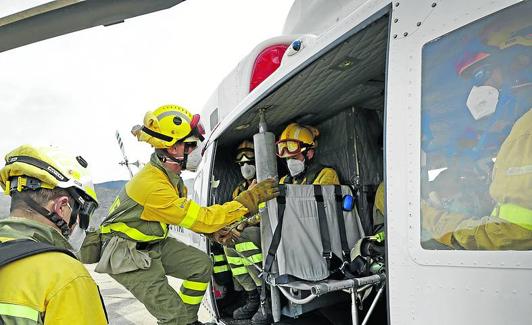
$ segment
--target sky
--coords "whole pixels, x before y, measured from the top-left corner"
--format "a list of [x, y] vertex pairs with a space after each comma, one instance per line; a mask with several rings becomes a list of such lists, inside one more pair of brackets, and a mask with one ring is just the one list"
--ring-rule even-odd
[[[131, 126], [142, 123], [145, 112], [169, 103], [181, 105], [198, 114], [221, 80], [257, 45], [268, 38], [281, 35], [285, 19], [293, 0], [187, 0], [173, 8], [130, 19], [121, 24], [105, 27], [101, 26], [69, 34], [0, 53], [0, 109], [3, 135], [0, 141], [0, 157], [22, 144], [51, 145], [60, 147], [76, 155], [82, 155], [88, 162], [96, 183], [130, 178], [127, 169], [117, 163], [123, 160], [115, 138], [115, 131], [120, 131], [129, 160], [147, 162], [152, 151], [148, 144], [139, 142], [130, 134]], [[12, 1], [0, 0], [0, 17], [47, 1], [22, 0]]]

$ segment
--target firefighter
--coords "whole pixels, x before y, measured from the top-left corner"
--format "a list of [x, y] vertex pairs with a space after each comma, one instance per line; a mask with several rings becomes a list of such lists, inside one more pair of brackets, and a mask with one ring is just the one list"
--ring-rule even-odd
[[[110, 274], [113, 278], [133, 293], [157, 319], [159, 324], [201, 324], [197, 319], [197, 312], [212, 275], [212, 262], [207, 254], [168, 236], [168, 225], [178, 225], [196, 232], [210, 234], [257, 211], [257, 205], [278, 195], [277, 183], [272, 179], [261, 182], [251, 190], [242, 192], [233, 201], [220, 205], [204, 207], [187, 198], [187, 190], [180, 176], [182, 170], [194, 171], [201, 157], [201, 150], [197, 148], [204, 134], [199, 115], [193, 115], [184, 108], [176, 105], [166, 105], [146, 113], [143, 125], [135, 126], [131, 132], [140, 140], [151, 144], [155, 149], [148, 164], [130, 180], [116, 198], [100, 228], [103, 236], [104, 249], [96, 271]], [[184, 279], [179, 291], [175, 292], [168, 283], [166, 275]]]
[[[251, 319], [257, 312], [260, 306], [260, 298], [259, 289], [262, 285], [262, 281], [259, 277], [256, 266], [262, 267], [262, 260], [260, 230], [258, 226], [260, 222], [260, 216], [256, 215], [238, 224], [235, 228], [226, 235], [219, 238], [220, 243], [224, 244], [224, 249], [230, 269], [237, 286], [242, 287], [246, 294], [245, 303], [231, 313], [234, 320], [246, 320]], [[237, 186], [233, 192], [233, 199], [256, 184], [256, 177], [254, 150], [253, 142], [249, 140], [245, 140], [238, 146], [235, 161], [240, 167], [241, 174], [243, 179]], [[253, 324], [268, 324], [268, 319], [259, 320], [257, 315], [254, 320]]]
[[303, 126], [296, 123], [291, 123], [285, 128], [277, 142], [277, 155], [281, 158], [285, 158], [289, 173], [280, 179], [280, 184], [307, 184], [330, 185], [340, 185], [339, 177], [333, 168], [326, 167], [315, 162], [315, 152], [317, 145], [316, 139], [319, 135], [319, 131], [315, 128], [311, 126]]
[[514, 125], [501, 147], [494, 164], [492, 181], [489, 188], [489, 193], [496, 204], [490, 216], [470, 216], [460, 213], [448, 211], [427, 201], [421, 201], [422, 228], [427, 232], [438, 242], [453, 249], [487, 250], [532, 250], [532, 202], [529, 198], [532, 194], [532, 171], [530, 167], [532, 163], [532, 136], [530, 129], [532, 122], [532, 110], [528, 110]]
[[96, 284], [82, 264], [70, 251], [78, 251], [83, 240], [91, 216], [98, 204], [91, 178], [86, 168], [88, 164], [80, 157], [74, 158], [55, 148], [49, 147], [39, 148], [24, 144], [5, 155], [5, 166], [0, 171], [0, 185], [11, 198], [10, 216], [0, 222], [0, 324], [107, 324], [105, 309]]

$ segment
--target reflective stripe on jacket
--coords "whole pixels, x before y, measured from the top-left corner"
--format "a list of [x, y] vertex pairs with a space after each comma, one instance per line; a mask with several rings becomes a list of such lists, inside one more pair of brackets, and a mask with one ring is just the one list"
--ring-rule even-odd
[[516, 224], [520, 226], [529, 230], [532, 230], [532, 210], [517, 205], [511, 204], [503, 204], [496, 207], [492, 213], [492, 216], [498, 217], [509, 222]]
[[[75, 259], [63, 253], [57, 252], [46, 252], [24, 258], [10, 263], [0, 268], [0, 323], [13, 324], [81, 324], [107, 324], [106, 316], [96, 284], [82, 264]], [[0, 222], [0, 241], [3, 242], [16, 239], [25, 238], [36, 240], [64, 248], [70, 247], [64, 238], [53, 228], [32, 220], [17, 218], [8, 218]]]

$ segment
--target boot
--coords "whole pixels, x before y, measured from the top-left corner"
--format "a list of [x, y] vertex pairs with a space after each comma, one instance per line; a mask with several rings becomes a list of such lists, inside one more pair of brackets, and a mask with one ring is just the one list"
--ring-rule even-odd
[[223, 299], [223, 304], [218, 303], [218, 307], [221, 312], [222, 316], [232, 317], [235, 310], [245, 305], [247, 301], [247, 296], [245, 291], [233, 291]]
[[260, 304], [260, 298], [259, 291], [256, 289], [252, 291], [246, 292], [247, 296], [247, 303], [243, 306], [235, 310], [233, 314], [233, 318], [237, 320], [249, 319], [252, 318], [259, 308]]
[[[271, 308], [270, 300], [268, 291], [266, 291], [266, 298], [262, 305], [260, 305], [256, 313], [252, 316], [251, 320], [251, 324], [254, 325], [269, 325], [273, 322], [273, 318]], [[260, 291], [262, 288], [259, 291], [259, 297], [260, 295]]]
[[259, 307], [257, 311], [253, 316], [251, 319], [251, 324], [254, 325], [269, 325], [273, 323], [273, 319], [271, 309], [269, 303], [265, 303], [263, 308]]

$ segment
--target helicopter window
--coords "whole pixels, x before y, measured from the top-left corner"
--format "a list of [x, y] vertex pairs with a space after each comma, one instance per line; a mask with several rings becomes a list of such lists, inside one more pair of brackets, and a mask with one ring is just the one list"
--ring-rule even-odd
[[421, 147], [421, 246], [426, 249], [509, 250], [532, 250], [532, 110], [532, 20], [532, 2], [525, 2], [505, 9], [454, 31], [424, 45], [422, 54]]

